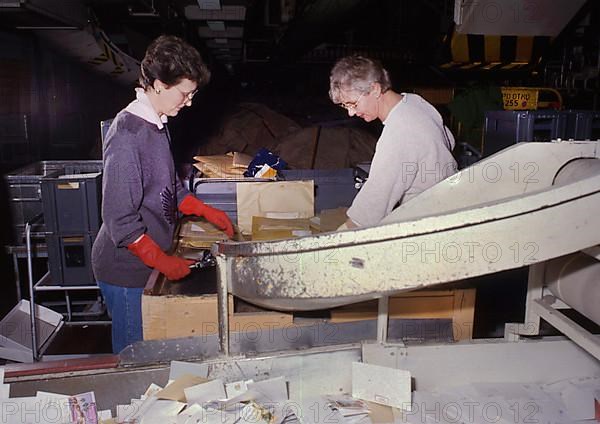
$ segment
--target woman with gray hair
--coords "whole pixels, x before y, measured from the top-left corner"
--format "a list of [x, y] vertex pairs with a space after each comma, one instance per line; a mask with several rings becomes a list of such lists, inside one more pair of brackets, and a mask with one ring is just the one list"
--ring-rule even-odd
[[340, 59], [333, 67], [330, 76], [330, 88], [329, 95], [332, 101], [347, 110], [349, 116], [357, 116], [368, 122], [378, 119], [383, 123], [384, 128], [377, 143], [370, 170], [368, 179], [359, 192], [347, 212], [348, 219], [341, 229], [376, 225], [397, 206], [410, 200], [428, 188], [456, 172], [456, 162], [451, 153], [455, 140], [444, 124], [441, 116], [436, 109], [419, 95], [392, 91], [389, 73], [378, 61], [355, 55]]

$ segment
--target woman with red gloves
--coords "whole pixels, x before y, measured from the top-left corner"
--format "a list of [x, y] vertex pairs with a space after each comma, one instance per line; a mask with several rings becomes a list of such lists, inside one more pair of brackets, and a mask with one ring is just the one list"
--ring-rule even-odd
[[140, 88], [136, 88], [136, 99], [115, 116], [105, 138], [103, 148], [103, 174], [102, 225], [93, 246], [92, 261], [95, 276], [112, 318], [112, 333], [113, 351], [118, 352], [131, 343], [142, 340], [141, 295], [152, 269], [157, 269], [170, 280], [178, 280], [189, 274], [191, 261], [165, 254], [172, 241], [179, 213], [203, 217], [233, 237], [233, 227], [225, 212], [206, 205], [183, 187], [176, 173], [171, 151], [171, 142], [166, 124], [168, 117], [175, 117], [182, 108], [190, 105], [198, 89], [209, 81], [210, 75], [197, 50], [179, 38], [172, 36], [161, 36], [150, 44], [141, 65]]

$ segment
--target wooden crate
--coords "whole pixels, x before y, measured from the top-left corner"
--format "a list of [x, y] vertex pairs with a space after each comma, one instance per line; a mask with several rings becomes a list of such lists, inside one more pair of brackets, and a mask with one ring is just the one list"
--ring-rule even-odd
[[[143, 340], [178, 338], [182, 337], [218, 334], [218, 317], [217, 294], [198, 296], [158, 296], [145, 294], [142, 298]], [[254, 312], [230, 313], [229, 318], [230, 331], [235, 332], [241, 331], [250, 332], [259, 330], [264, 331], [291, 325], [293, 321], [293, 315], [288, 313], [262, 311]], [[233, 296], [229, 298], [229, 310], [233, 311]]]
[[[197, 271], [201, 273], [194, 278], [181, 280], [175, 283], [167, 281], [164, 276], [155, 271], [150, 277], [144, 289], [142, 297], [142, 320], [144, 340], [180, 338], [182, 337], [218, 334], [218, 304], [216, 290], [216, 269], [208, 268]], [[243, 331], [248, 332], [278, 328], [293, 324], [293, 314], [268, 311], [257, 308], [238, 313], [234, 312], [234, 303], [233, 296], [229, 296], [229, 321], [230, 331], [234, 332]]]
[[[453, 325], [453, 335], [455, 340], [463, 340], [472, 338], [475, 299], [476, 289], [454, 289], [456, 290], [415, 291], [390, 297], [388, 307], [389, 317], [395, 319], [452, 319]], [[338, 323], [371, 319], [377, 319], [377, 301], [368, 301], [336, 308], [331, 310], [331, 322]]]

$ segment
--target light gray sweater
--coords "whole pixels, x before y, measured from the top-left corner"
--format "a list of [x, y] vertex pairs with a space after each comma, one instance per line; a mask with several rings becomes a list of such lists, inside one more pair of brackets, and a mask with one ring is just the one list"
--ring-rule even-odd
[[372, 226], [377, 224], [399, 204], [406, 202], [433, 185], [456, 172], [457, 166], [451, 152], [454, 145], [454, 139], [450, 131], [446, 128], [440, 115], [434, 107], [418, 95], [402, 93], [403, 98], [389, 113], [384, 123], [384, 128], [376, 146], [376, 150], [372, 161], [368, 179], [356, 196], [346, 215], [360, 226]]

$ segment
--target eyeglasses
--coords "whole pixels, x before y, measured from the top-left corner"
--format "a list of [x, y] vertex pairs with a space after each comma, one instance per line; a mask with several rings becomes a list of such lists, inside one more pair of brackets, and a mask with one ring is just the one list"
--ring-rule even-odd
[[185, 92], [180, 90], [177, 86], [173, 86], [179, 93], [189, 101], [191, 101], [194, 96], [197, 92], [199, 90], [195, 89], [190, 92]]
[[361, 93], [357, 99], [355, 101], [351, 102], [345, 102], [339, 103], [340, 106], [347, 110], [355, 110], [357, 107], [360, 101], [363, 97], [365, 94], [366, 93]]

